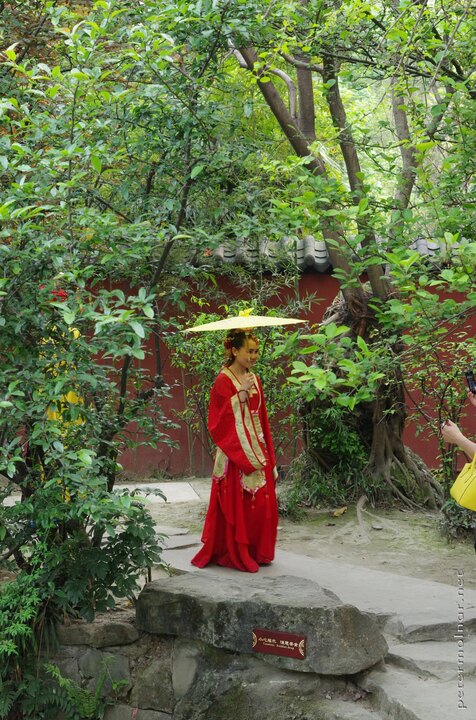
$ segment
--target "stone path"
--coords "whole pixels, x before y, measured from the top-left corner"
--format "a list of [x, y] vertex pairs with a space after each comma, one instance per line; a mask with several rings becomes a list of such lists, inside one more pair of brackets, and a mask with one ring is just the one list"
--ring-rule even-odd
[[[422, 640], [441, 640], [451, 637], [457, 631], [459, 591], [456, 572], [453, 586], [389, 573], [333, 561], [327, 561], [295, 554], [284, 550], [277, 550], [275, 562], [271, 565], [260, 569], [259, 576], [271, 577], [293, 575], [309, 579], [334, 592], [342, 601], [379, 616], [385, 632], [412, 642]], [[227, 577], [236, 577], [236, 571], [211, 565], [201, 571], [189, 563], [199, 546], [199, 537], [191, 534], [188, 538], [188, 548], [183, 548], [188, 536], [181, 537], [180, 547], [170, 539], [163, 558], [172, 568], [187, 572], [199, 572]], [[476, 590], [465, 589], [463, 584], [464, 612], [464, 622], [466, 630], [476, 630]], [[253, 575], [244, 573], [240, 578], [245, 583], [253, 583]]]
[[[344, 602], [376, 615], [390, 646], [385, 666], [373, 670], [361, 678], [361, 686], [369, 692], [377, 718], [405, 720], [457, 720], [464, 713], [471, 718], [476, 715], [476, 591], [464, 587], [464, 577], [455, 572], [452, 584], [438, 583], [365, 568], [335, 561], [327, 561], [278, 550], [273, 565], [259, 569], [259, 577], [294, 576], [311, 580], [332, 591]], [[224, 583], [238, 575], [236, 571], [212, 566], [199, 570], [189, 563], [201, 543], [197, 535], [169, 536], [163, 558], [170, 567], [182, 572], [198, 572], [214, 578], [222, 577]], [[344, 704], [339, 713], [329, 717], [345, 720], [357, 717], [355, 704]], [[244, 573], [239, 575], [240, 583], [253, 585], [256, 576]]]

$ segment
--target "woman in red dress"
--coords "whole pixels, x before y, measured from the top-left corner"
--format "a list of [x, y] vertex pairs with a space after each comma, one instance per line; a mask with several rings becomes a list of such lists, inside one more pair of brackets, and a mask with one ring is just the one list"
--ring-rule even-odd
[[225, 341], [228, 360], [216, 379], [211, 392], [208, 420], [208, 427], [217, 450], [213, 471], [210, 501], [202, 536], [203, 546], [192, 560], [193, 564], [201, 568], [210, 563], [249, 572], [257, 572], [260, 564], [269, 564], [274, 558], [278, 518], [275, 484], [277, 476], [274, 451], [261, 382], [259, 378], [250, 370], [257, 352], [257, 338], [244, 331], [234, 330], [229, 333]]

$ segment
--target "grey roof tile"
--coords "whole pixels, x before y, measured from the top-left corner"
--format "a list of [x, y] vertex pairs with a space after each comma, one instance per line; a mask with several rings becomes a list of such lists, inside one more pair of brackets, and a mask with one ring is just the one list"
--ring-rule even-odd
[[[274, 268], [284, 264], [285, 257], [289, 260], [295, 259], [296, 265], [301, 272], [312, 271], [323, 273], [329, 269], [331, 265], [325, 242], [321, 240], [316, 240], [311, 234], [303, 237], [285, 236], [278, 241], [274, 241], [264, 238], [259, 241], [259, 247], [255, 244], [250, 244], [246, 241], [221, 245], [214, 250], [213, 257], [219, 264], [232, 264], [250, 266], [261, 264], [265, 267]], [[431, 257], [438, 255], [444, 250], [442, 243], [419, 237], [412, 243], [411, 247], [423, 255], [427, 255]]]

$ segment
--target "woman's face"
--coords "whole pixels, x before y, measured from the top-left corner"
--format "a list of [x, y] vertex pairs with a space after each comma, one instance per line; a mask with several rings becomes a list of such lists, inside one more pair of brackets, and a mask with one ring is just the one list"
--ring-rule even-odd
[[248, 346], [249, 341], [245, 340], [244, 344], [238, 349], [234, 348], [232, 350], [235, 362], [244, 369], [248, 370], [250, 367], [250, 356]]
[[259, 357], [259, 348], [257, 342], [252, 339], [248, 339], [248, 351], [250, 359], [250, 368], [253, 368]]

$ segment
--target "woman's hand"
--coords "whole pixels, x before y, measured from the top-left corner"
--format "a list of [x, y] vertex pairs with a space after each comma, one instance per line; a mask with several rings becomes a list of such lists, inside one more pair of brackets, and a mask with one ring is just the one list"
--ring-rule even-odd
[[476, 409], [476, 394], [474, 394], [470, 391], [468, 389], [467, 396], [468, 400], [472, 406]]
[[455, 423], [450, 420], [446, 420], [441, 427], [441, 433], [444, 440], [448, 443], [458, 445], [462, 438], [464, 438], [463, 434], [459, 428]]
[[244, 377], [241, 383], [240, 391], [243, 390], [249, 393], [250, 392], [254, 385], [254, 378], [252, 374], [251, 373], [247, 373]]

